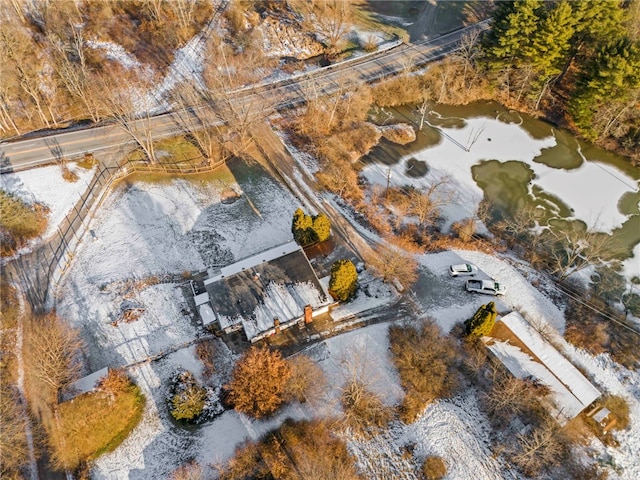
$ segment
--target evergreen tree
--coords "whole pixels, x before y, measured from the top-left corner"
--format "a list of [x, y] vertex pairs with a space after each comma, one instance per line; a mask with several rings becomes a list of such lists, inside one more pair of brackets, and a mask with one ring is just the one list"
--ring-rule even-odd
[[350, 260], [339, 260], [332, 265], [329, 286], [329, 293], [335, 298], [341, 301], [346, 301], [356, 294], [358, 274], [354, 265]]
[[[626, 102], [633, 99], [640, 87], [640, 46], [626, 38], [621, 38], [601, 46], [592, 60], [586, 64], [579, 77], [576, 89], [569, 104], [569, 109], [577, 125], [586, 136], [595, 138], [600, 134], [606, 133], [607, 128], [602, 132], [597, 132], [593, 127], [595, 114], [603, 103], [611, 104], [615, 102], [622, 102], [621, 109], [628, 108]], [[605, 119], [605, 124], [615, 121], [616, 117], [609, 119]], [[615, 109], [613, 114], [617, 115]]]
[[477, 311], [472, 318], [465, 321], [466, 333], [470, 336], [481, 336], [488, 335], [494, 326], [497, 315], [497, 311], [494, 302], [491, 302], [486, 305], [482, 305]]
[[312, 227], [313, 231], [315, 232], [316, 240], [320, 242], [327, 240], [329, 238], [330, 234], [331, 223], [329, 219], [324, 213], [321, 213], [313, 218]]
[[292, 224], [292, 232], [297, 243], [304, 246], [316, 242], [326, 241], [329, 238], [331, 225], [329, 218], [324, 213], [314, 216], [306, 215], [300, 207], [294, 213]]
[[178, 377], [174, 389], [174, 393], [170, 403], [170, 411], [173, 417], [177, 420], [192, 420], [202, 413], [205, 405], [206, 395], [206, 390], [200, 386], [194, 376], [189, 372], [183, 372]]
[[306, 245], [313, 242], [313, 220], [311, 216], [305, 214], [302, 209], [298, 208], [294, 213], [292, 224], [292, 232], [297, 243], [301, 245]]
[[485, 50], [494, 66], [501, 67], [506, 63], [519, 65], [524, 58], [529, 56], [532, 49], [532, 38], [539, 27], [541, 11], [545, 8], [542, 0], [519, 0], [515, 1], [499, 2], [493, 18], [493, 25], [485, 43]]

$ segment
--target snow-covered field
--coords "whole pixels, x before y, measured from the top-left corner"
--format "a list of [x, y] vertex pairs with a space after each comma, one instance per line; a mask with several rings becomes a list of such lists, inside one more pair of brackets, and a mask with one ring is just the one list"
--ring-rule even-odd
[[[80, 329], [86, 341], [89, 370], [94, 371], [107, 365], [128, 365], [194, 339], [202, 332], [178, 285], [181, 272], [199, 270], [214, 264], [229, 263], [291, 240], [290, 218], [297, 205], [295, 199], [280, 186], [263, 175], [245, 174], [241, 179], [209, 182], [177, 180], [159, 184], [137, 183], [119, 189], [108, 198], [90, 225], [99, 240], [85, 240], [76, 253], [74, 262], [57, 289], [56, 304], [58, 313]], [[378, 324], [343, 334], [312, 346], [307, 352], [324, 370], [331, 387], [322, 402], [289, 405], [270, 420], [256, 421], [230, 411], [197, 428], [186, 430], [169, 421], [165, 398], [170, 380], [180, 368], [201, 376], [202, 367], [191, 345], [154, 362], [140, 364], [128, 369], [148, 398], [142, 422], [117, 450], [98, 459], [91, 476], [102, 480], [163, 478], [191, 457], [206, 465], [226, 461], [243, 440], [256, 439], [288, 418], [309, 418], [339, 413], [339, 389], [349, 375], [361, 375], [389, 406], [396, 404], [403, 398], [397, 374], [390, 364], [386, 324]], [[444, 457], [452, 479], [501, 478], [514, 474], [491, 455], [488, 422], [476, 404], [476, 393], [470, 390], [450, 400], [435, 402], [411, 426], [395, 422], [386, 434], [366, 441], [348, 436], [348, 445], [365, 475], [387, 468], [402, 478], [415, 478], [415, 467], [401, 455], [407, 445], [414, 446], [414, 463], [433, 453]], [[463, 259], [478, 265], [484, 275], [493, 277], [508, 285], [508, 293], [497, 302], [502, 313], [517, 308], [529, 318], [561, 330], [564, 325], [563, 312], [530, 284], [537, 272], [514, 268], [509, 258], [501, 259], [477, 252], [455, 251], [421, 256], [423, 281], [432, 292], [414, 296], [425, 315], [433, 317], [446, 332], [491, 298], [466, 294], [462, 288], [464, 280], [448, 278], [447, 266]], [[636, 479], [640, 474], [640, 376], [616, 365], [606, 356], [593, 357], [568, 345], [558, 336], [557, 342], [604, 390], [624, 396], [631, 404], [632, 428], [618, 435], [622, 447], [606, 450], [621, 473], [611, 473], [612, 478]], [[382, 307], [398, 298], [393, 289], [365, 281], [371, 296], [360, 295], [353, 304], [340, 307], [335, 314], [347, 318], [365, 308]], [[118, 319], [123, 308], [141, 308], [141, 316], [130, 324]], [[227, 364], [216, 374], [222, 383], [235, 357], [226, 350]], [[232, 189], [241, 196], [233, 203], [221, 202]], [[52, 208], [63, 208], [63, 195]]]
[[72, 162], [68, 166], [79, 178], [74, 182], [68, 182], [63, 179], [60, 167], [55, 165], [36, 168], [14, 173], [8, 173], [0, 175], [0, 189], [13, 194], [29, 204], [42, 203], [49, 207], [48, 224], [44, 237], [51, 235], [57, 228], [86, 190], [94, 174], [94, 169], [85, 169], [77, 167]]

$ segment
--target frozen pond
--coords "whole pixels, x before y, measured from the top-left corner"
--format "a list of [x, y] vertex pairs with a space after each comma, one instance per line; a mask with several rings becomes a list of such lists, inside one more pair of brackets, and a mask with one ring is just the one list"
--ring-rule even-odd
[[[640, 242], [640, 172], [623, 158], [581, 142], [568, 133], [525, 115], [511, 112], [495, 102], [484, 102], [462, 107], [438, 106], [426, 117], [423, 129], [412, 144], [401, 146], [385, 142], [365, 159], [364, 176], [373, 183], [386, 184], [388, 177], [392, 185], [426, 186], [448, 175], [456, 192], [456, 199], [444, 212], [449, 224], [470, 216], [484, 196], [506, 213], [513, 213], [527, 205], [542, 207], [545, 211], [544, 222], [558, 219], [579, 220], [594, 230], [612, 234], [623, 254], [627, 276], [640, 275], [640, 264], [637, 258], [630, 258], [634, 249]], [[405, 106], [392, 112], [396, 120], [419, 120], [417, 112]]]

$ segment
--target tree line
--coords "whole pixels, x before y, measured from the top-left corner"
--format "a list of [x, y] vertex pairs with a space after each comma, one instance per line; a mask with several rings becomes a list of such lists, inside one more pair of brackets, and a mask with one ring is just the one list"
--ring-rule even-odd
[[608, 143], [624, 152], [637, 151], [640, 144], [640, 112], [637, 105], [640, 100], [640, 9], [638, 1], [603, 0], [597, 2], [585, 0], [568, 1], [519, 0], [498, 3], [493, 18], [492, 28], [482, 43], [483, 57], [481, 63], [502, 95], [510, 100], [536, 110], [541, 110], [548, 116], [574, 128], [589, 140]]

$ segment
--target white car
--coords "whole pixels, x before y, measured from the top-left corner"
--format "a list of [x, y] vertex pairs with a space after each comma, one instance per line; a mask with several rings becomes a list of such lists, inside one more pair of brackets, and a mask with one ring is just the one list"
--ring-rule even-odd
[[493, 280], [478, 280], [470, 279], [466, 281], [466, 290], [470, 292], [478, 293], [496, 296], [500, 296], [506, 294], [506, 288], [503, 284], [496, 282]]
[[451, 265], [449, 268], [449, 272], [452, 277], [463, 276], [474, 276], [478, 273], [478, 269], [475, 265], [469, 264], [458, 264], [456, 265]]

